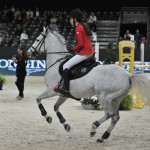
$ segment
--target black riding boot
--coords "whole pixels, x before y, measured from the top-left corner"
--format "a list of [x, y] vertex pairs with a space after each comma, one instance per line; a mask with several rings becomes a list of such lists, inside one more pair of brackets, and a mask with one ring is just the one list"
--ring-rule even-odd
[[58, 92], [64, 95], [65, 96], [66, 96], [70, 95], [69, 88], [69, 84], [70, 78], [69, 73], [69, 69], [65, 69], [63, 72], [64, 83], [62, 88], [58, 89]]

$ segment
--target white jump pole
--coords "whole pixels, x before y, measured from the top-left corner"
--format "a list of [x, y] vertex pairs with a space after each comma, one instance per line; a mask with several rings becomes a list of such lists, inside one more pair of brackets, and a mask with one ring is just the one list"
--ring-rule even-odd
[[99, 61], [99, 43], [97, 42], [95, 42], [95, 47], [96, 55], [95, 53], [96, 61]]
[[[141, 65], [144, 65], [144, 43], [142, 42], [140, 46], [140, 53], [141, 51], [140, 57]], [[144, 68], [142, 66], [141, 71], [142, 75], [144, 72]]]

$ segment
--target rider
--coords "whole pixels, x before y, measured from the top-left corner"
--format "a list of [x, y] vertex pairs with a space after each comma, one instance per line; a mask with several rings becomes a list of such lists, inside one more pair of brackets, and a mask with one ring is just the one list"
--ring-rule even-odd
[[92, 33], [87, 23], [83, 22], [83, 14], [79, 9], [75, 9], [71, 11], [69, 17], [70, 15], [70, 21], [71, 25], [75, 27], [75, 35], [77, 42], [77, 43], [72, 49], [72, 51], [76, 51], [77, 53], [63, 65], [63, 72], [64, 84], [62, 88], [58, 89], [58, 92], [64, 95], [65, 96], [70, 95], [69, 88], [69, 80], [70, 80], [69, 76], [69, 72], [70, 68], [83, 61], [87, 59], [93, 55], [94, 53], [95, 55], [95, 50], [92, 45], [91, 40], [90, 38]]

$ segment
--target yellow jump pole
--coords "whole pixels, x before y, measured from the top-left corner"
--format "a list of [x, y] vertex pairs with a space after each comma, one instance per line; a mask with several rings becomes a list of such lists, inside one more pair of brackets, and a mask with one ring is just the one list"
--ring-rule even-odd
[[[135, 43], [133, 41], [123, 40], [125, 41], [120, 41], [119, 44], [119, 66], [123, 67], [123, 61], [126, 59], [128, 59], [130, 62], [129, 72], [133, 74], [134, 74], [134, 57]], [[143, 108], [144, 106], [142, 102], [140, 100], [139, 88], [137, 88], [136, 91], [136, 99], [137, 100], [133, 101], [133, 108]], [[124, 53], [124, 48], [127, 47], [130, 49], [129, 53]], [[130, 93], [132, 96], [133, 98], [133, 91], [130, 91]]]

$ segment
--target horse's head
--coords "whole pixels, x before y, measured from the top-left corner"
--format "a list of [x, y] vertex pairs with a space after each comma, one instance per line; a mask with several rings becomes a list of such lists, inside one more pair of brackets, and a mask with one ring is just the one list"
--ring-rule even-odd
[[53, 26], [50, 26], [48, 27], [42, 32], [41, 33], [36, 39], [33, 44], [27, 51], [27, 56], [30, 58], [36, 57], [38, 55], [42, 53], [49, 54], [69, 53], [68, 52], [66, 48], [66, 43], [65, 38], [61, 35], [59, 33]]
[[43, 32], [41, 32], [41, 33], [36, 39], [32, 45], [27, 51], [27, 56], [30, 58], [35, 57], [40, 54], [46, 52], [47, 46], [46, 48], [45, 40], [49, 32], [49, 28], [47, 26], [46, 30], [45, 28]]

